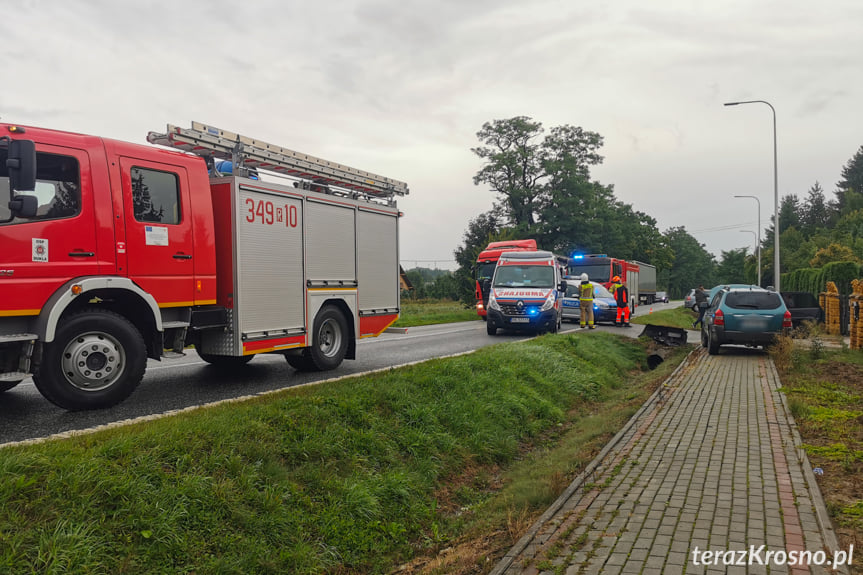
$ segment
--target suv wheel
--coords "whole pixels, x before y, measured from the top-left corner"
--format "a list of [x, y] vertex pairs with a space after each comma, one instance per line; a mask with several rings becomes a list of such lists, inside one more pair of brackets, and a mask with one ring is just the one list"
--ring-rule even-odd
[[718, 355], [720, 346], [719, 342], [714, 334], [708, 330], [708, 334], [707, 335], [708, 339], [708, 343], [707, 347], [709, 355]]

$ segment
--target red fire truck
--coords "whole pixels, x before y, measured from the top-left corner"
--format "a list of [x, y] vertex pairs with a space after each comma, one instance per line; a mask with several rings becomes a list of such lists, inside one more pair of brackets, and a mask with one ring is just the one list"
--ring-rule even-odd
[[490, 290], [490, 283], [496, 266], [501, 254], [507, 251], [537, 251], [537, 242], [531, 238], [524, 240], [515, 240], [492, 242], [479, 254], [475, 271], [475, 287], [476, 307], [478, 315], [483, 318], [487, 318], [487, 307]]
[[656, 267], [642, 262], [624, 260], [611, 257], [605, 254], [592, 254], [588, 255], [574, 254], [570, 259], [569, 272], [570, 276], [578, 276], [583, 273], [587, 273], [590, 280], [600, 283], [609, 289], [613, 283], [612, 278], [618, 275], [628, 288], [633, 311], [638, 303], [653, 304], [656, 292]]
[[70, 410], [102, 408], [127, 399], [142, 379], [148, 358], [180, 358], [188, 345], [194, 345], [202, 360], [221, 367], [241, 366], [260, 353], [284, 354], [291, 366], [301, 370], [328, 370], [355, 356], [357, 339], [379, 334], [399, 317], [398, 211], [394, 196], [408, 194], [407, 184], [198, 123], [188, 129], [169, 126], [166, 133], [149, 133], [148, 142], [174, 148], [132, 144], [91, 136], [0, 123], [0, 391], [7, 391], [30, 374], [40, 392], [53, 403]]

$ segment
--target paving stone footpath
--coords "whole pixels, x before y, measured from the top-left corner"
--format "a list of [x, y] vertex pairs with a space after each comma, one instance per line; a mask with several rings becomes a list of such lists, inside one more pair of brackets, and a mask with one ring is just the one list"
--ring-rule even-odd
[[[772, 362], [765, 353], [741, 348], [723, 348], [719, 356], [711, 356], [698, 347], [491, 572], [495, 575], [534, 574], [578, 574], [823, 573], [848, 573], [844, 566], [833, 572], [833, 565], [815, 565], [821, 559], [843, 558], [835, 536], [811, 468], [779, 388], [781, 384]], [[792, 553], [805, 558], [805, 565], [790, 565]], [[696, 550], [715, 554], [693, 556]]]

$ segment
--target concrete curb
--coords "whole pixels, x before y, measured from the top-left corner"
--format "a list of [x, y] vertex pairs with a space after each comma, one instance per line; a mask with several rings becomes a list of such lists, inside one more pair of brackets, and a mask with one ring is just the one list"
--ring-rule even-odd
[[668, 389], [668, 383], [674, 380], [684, 368], [690, 364], [694, 355], [700, 352], [701, 347], [696, 347], [687, 356], [629, 420], [563, 492], [504, 556], [490, 573], [490, 575], [502, 575], [506, 572], [516, 559], [527, 547], [545, 525], [585, 483], [587, 479], [594, 475], [601, 467], [603, 461], [647, 412], [652, 411], [661, 400]]

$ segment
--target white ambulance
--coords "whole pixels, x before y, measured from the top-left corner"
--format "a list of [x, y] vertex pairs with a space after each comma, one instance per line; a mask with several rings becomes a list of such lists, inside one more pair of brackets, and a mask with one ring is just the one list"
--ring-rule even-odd
[[531, 252], [504, 252], [499, 259], [491, 282], [487, 313], [487, 334], [496, 335], [498, 329], [555, 333], [559, 331], [561, 323], [561, 300], [566, 288], [557, 256], [547, 251], [535, 251]]

